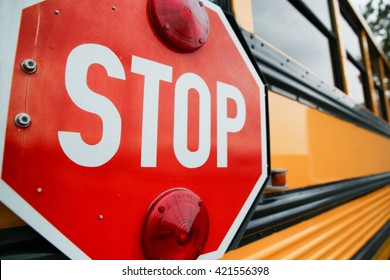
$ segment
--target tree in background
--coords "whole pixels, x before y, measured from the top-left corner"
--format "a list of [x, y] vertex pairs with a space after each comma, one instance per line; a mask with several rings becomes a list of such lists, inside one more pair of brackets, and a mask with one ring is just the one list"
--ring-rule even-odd
[[380, 41], [382, 47], [386, 55], [390, 60], [390, 0], [370, 0], [367, 4], [363, 12], [363, 15], [375, 35]]

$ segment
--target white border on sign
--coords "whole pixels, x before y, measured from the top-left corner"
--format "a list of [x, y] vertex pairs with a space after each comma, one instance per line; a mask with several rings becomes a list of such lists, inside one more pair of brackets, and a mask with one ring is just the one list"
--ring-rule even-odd
[[[0, 106], [0, 174], [2, 171], [8, 111], [13, 72], [22, 10], [25, 8], [41, 2], [43, 0], [0, 0], [0, 95], [1, 99]], [[91, 259], [83, 252], [48, 221], [1, 179], [0, 180], [0, 201], [3, 203], [22, 219], [54, 245], [66, 255], [73, 259]]]
[[245, 202], [233, 223], [224, 238], [217, 251], [212, 252], [199, 256], [199, 259], [217, 259], [223, 256], [234, 237], [241, 224], [245, 218], [257, 196], [267, 177], [267, 172], [268, 168], [267, 161], [268, 154], [267, 148], [266, 105], [265, 107], [266, 97], [265, 86], [251, 62], [235, 33], [220, 7], [206, 0], [204, 4], [209, 8], [218, 14], [226, 29], [240, 54], [260, 89], [260, 102], [261, 124], [262, 164], [263, 172], [251, 192], [248, 198]]
[[[1, 96], [0, 109], [0, 172], [2, 171], [4, 151], [6, 127], [8, 114], [8, 109], [14, 64], [22, 9], [41, 2], [43, 0], [0, 0], [0, 92]], [[267, 145], [266, 108], [265, 104], [266, 100], [265, 86], [261, 80], [251, 62], [220, 7], [206, 0], [204, 4], [219, 15], [226, 29], [233, 41], [260, 89], [260, 98], [262, 159], [263, 174], [261, 175], [219, 247], [216, 251], [202, 255], [197, 259], [216, 259], [223, 256], [249, 210], [267, 177]], [[66, 255], [73, 259], [91, 259], [40, 214], [1, 179], [0, 182], [0, 200], [15, 213]]]

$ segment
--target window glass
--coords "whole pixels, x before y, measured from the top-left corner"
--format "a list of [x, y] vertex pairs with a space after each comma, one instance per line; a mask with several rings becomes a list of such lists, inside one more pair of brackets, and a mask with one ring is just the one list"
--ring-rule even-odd
[[384, 84], [386, 85], [386, 89], [385, 96], [389, 106], [390, 108], [390, 72], [387, 68], [385, 71]]
[[350, 25], [344, 18], [345, 17], [341, 17], [341, 27], [344, 40], [344, 45], [347, 50], [353, 57], [356, 61], [362, 63], [362, 55], [360, 45], [359, 38]]
[[332, 30], [330, 15], [329, 11], [328, 0], [302, 0], [306, 6], [308, 6], [312, 11], [322, 22], [329, 30]]
[[383, 97], [383, 89], [380, 77], [379, 64], [379, 57], [376, 51], [370, 44], [369, 48], [370, 52], [370, 61], [372, 73], [372, 76], [374, 84], [374, 99], [376, 107], [378, 111], [379, 116], [383, 117], [381, 118], [386, 118], [383, 109], [382, 101], [384, 100]]
[[379, 57], [377, 53], [371, 45], [370, 46], [369, 48], [370, 52], [370, 60], [372, 72], [373, 78], [376, 85], [382, 86], [380, 80], [379, 63], [378, 58], [379, 60]]
[[315, 72], [327, 82], [331, 84], [334, 84], [330, 51], [328, 39], [286, 0], [252, 0], [253, 16], [255, 33], [301, 63]]
[[380, 94], [379, 88], [375, 87], [374, 92], [375, 105], [378, 111], [378, 115], [383, 118], [384, 118], [384, 112], [383, 112], [381, 103]]
[[346, 70], [348, 85], [348, 94], [357, 104], [362, 105], [364, 106], [365, 102], [364, 97], [363, 85], [362, 80], [362, 75], [360, 71], [351, 61], [347, 60], [346, 66]]

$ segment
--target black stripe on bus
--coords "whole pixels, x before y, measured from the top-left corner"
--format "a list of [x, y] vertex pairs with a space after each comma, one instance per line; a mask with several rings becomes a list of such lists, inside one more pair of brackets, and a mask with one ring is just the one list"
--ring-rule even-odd
[[[311, 187], [277, 193], [264, 194], [256, 207], [251, 219], [246, 227], [242, 238], [238, 243], [237, 248], [260, 239], [264, 237], [322, 213], [357, 198], [390, 184], [390, 172], [381, 174], [371, 176], [352, 179]], [[235, 249], [231, 247], [228, 249]]]
[[375, 255], [376, 253], [383, 244], [390, 236], [390, 220], [389, 220], [362, 248], [351, 258], [354, 260], [368, 260], [372, 259]]
[[65, 255], [29, 226], [20, 226], [20, 227], [1, 229], [0, 232], [0, 259], [3, 260], [61, 260], [68, 259]]

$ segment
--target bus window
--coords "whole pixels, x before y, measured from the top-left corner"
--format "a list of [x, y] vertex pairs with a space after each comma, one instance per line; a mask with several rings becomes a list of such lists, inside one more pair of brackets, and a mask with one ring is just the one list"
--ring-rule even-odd
[[315, 72], [325, 81], [334, 86], [334, 80], [329, 39], [321, 32], [287, 0], [276, 0], [272, 1], [266, 0], [252, 0], [254, 32], [259, 36]]
[[358, 104], [366, 107], [371, 110], [373, 106], [369, 92], [367, 79], [366, 70], [363, 63], [363, 59], [360, 41], [358, 34], [358, 27], [352, 28], [354, 27], [350, 24], [354, 21], [346, 19], [347, 12], [340, 6], [342, 15], [340, 19], [341, 23], [341, 33], [343, 37], [347, 55], [346, 70], [346, 75], [348, 87], [348, 95]]
[[[385, 76], [384, 77], [385, 93], [384, 93], [386, 101], [388, 105], [388, 108], [390, 108], [390, 71], [387, 67], [384, 72]], [[388, 117], [390, 118], [390, 113], [389, 111]]]
[[355, 60], [360, 63], [362, 63], [362, 53], [361, 51], [359, 38], [358, 36], [344, 17], [341, 17], [341, 27], [344, 38], [345, 47], [347, 51], [353, 58]]
[[356, 103], [362, 106], [366, 105], [365, 104], [364, 94], [363, 89], [362, 74], [360, 70], [349, 60], [346, 63], [346, 69], [348, 85], [349, 95]]
[[384, 92], [383, 85], [381, 79], [380, 72], [379, 59], [380, 59], [379, 55], [375, 49], [370, 43], [369, 45], [370, 57], [370, 61], [373, 79], [374, 87], [374, 98], [375, 104], [378, 110], [378, 115], [385, 120], [388, 120], [387, 110], [386, 106], [386, 102]]

